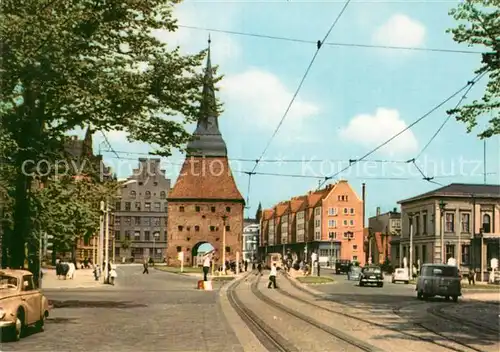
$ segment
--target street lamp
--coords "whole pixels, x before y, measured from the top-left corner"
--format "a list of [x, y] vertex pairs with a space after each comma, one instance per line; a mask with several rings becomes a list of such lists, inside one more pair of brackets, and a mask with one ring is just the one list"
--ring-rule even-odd
[[408, 213], [408, 215], [410, 223], [410, 235], [409, 254], [409, 278], [411, 279], [413, 276], [413, 215], [415, 214], [411, 213]]
[[329, 233], [330, 245], [330, 257], [329, 261], [330, 263], [330, 267], [334, 266], [333, 265], [333, 243], [334, 237], [333, 233]]
[[444, 237], [444, 213], [446, 205], [446, 203], [441, 199], [439, 203], [440, 213], [440, 220], [441, 218], [440, 227], [440, 231], [441, 255], [441, 261], [442, 263], [446, 263], [445, 258]]
[[225, 265], [226, 261], [226, 221], [228, 217], [225, 215], [222, 216], [223, 224], [223, 232], [222, 245], [223, 249], [222, 254], [222, 270], [224, 274], [226, 273], [226, 269]]

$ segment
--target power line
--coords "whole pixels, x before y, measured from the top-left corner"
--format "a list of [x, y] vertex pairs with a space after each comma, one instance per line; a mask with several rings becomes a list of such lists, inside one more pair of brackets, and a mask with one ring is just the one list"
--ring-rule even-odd
[[[412, 51], [434, 52], [468, 54], [474, 54], [478, 55], [483, 53], [478, 51], [466, 50], [431, 48], [408, 47], [398, 46], [376, 45], [351, 43], [331, 42], [324, 42], [323, 45], [339, 47], [351, 47], [375, 49], [399, 50]], [[236, 31], [218, 29], [186, 25], [178, 25], [179, 28], [182, 28], [195, 30], [229, 34], [234, 35], [252, 37], [264, 39], [276, 40], [300, 43], [309, 44], [317, 44], [317, 41], [286, 37], [270, 35]]]
[[120, 159], [121, 158], [116, 151], [115, 152], [112, 146], [104, 132], [101, 129], [100, 131], [105, 141], [108, 146], [109, 149], [115, 154], [118, 159]]
[[286, 110], [279, 123], [265, 147], [261, 155], [256, 161], [255, 165], [252, 172], [258, 167], [259, 161], [263, 158], [269, 147], [272, 141], [278, 132], [286, 117], [302, 86], [305, 80], [309, 73], [311, 68], [315, 61], [323, 42], [325, 42], [331, 32], [335, 26], [338, 22], [345, 11], [351, 0], [347, 0], [339, 13], [328, 30], [326, 34], [322, 40], [317, 42], [316, 50], [302, 78]]
[[[396, 138], [430, 115], [435, 111], [466, 89], [471, 85], [478, 76], [476, 76], [472, 81], [468, 81], [467, 84], [438, 104], [422, 116], [416, 120], [408, 126], [393, 136], [370, 151], [360, 158], [355, 160], [347, 166], [341, 170], [330, 176], [325, 177], [324, 181], [320, 184], [319, 188], [330, 179], [334, 178], [347, 170], [360, 161], [361, 161], [389, 143]], [[414, 160], [413, 158], [407, 162], [413, 162]]]

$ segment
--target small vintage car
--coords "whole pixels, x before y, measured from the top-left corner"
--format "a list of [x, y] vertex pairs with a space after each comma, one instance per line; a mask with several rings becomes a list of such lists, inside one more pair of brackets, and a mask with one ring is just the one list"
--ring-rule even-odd
[[376, 285], [379, 287], [383, 287], [384, 283], [384, 279], [381, 268], [379, 266], [371, 265], [369, 266], [365, 266], [362, 270], [359, 280], [359, 286], [364, 287], [362, 286], [371, 285]]
[[404, 268], [396, 268], [393, 274], [392, 273], [392, 278], [391, 282], [393, 283], [400, 282], [404, 282], [405, 284], [409, 284], [409, 280], [410, 281], [408, 269]]
[[349, 272], [351, 265], [352, 267], [352, 262], [348, 260], [337, 259], [335, 263], [335, 272], [337, 275], [342, 274], [346, 274]]
[[354, 281], [358, 281], [360, 277], [362, 269], [361, 267], [352, 265], [354, 266], [351, 266], [349, 271], [347, 274], [347, 278], [350, 282], [352, 280]]
[[420, 275], [417, 280], [416, 290], [418, 299], [425, 299], [436, 296], [443, 296], [448, 301], [451, 297], [455, 303], [458, 301], [458, 297], [462, 295], [461, 290], [461, 279], [459, 271], [456, 266], [441, 264], [424, 264], [421, 268]]
[[25, 331], [26, 327], [33, 325], [39, 330], [43, 332], [44, 320], [48, 317], [49, 311], [49, 306], [47, 298], [35, 287], [32, 273], [28, 271], [24, 270], [0, 269], [0, 327], [2, 330], [2, 340], [19, 340]]

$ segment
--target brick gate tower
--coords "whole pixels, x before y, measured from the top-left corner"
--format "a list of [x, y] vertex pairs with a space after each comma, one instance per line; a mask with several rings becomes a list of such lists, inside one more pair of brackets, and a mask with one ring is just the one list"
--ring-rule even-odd
[[184, 265], [191, 265], [195, 263], [194, 259], [197, 254], [199, 246], [204, 243], [210, 243], [215, 249], [219, 264], [222, 257], [224, 228], [225, 232], [226, 260], [235, 259], [236, 252], [241, 253], [242, 246], [243, 216], [245, 202], [235, 183], [228, 160], [226, 146], [219, 129], [217, 110], [209, 47], [208, 51], [204, 82], [197, 124], [192, 141], [187, 144], [187, 155], [175, 184], [168, 197], [168, 209], [167, 232], [168, 236], [167, 257], [170, 265], [181, 265], [177, 259], [179, 251], [184, 253]]

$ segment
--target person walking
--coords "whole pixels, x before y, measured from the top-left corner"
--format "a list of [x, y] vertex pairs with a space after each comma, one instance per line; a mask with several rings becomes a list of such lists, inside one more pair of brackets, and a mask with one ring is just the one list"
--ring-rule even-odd
[[148, 268], [148, 264], [146, 260], [143, 265], [144, 268], [143, 273], [144, 274], [149, 274]]
[[260, 261], [257, 266], [258, 273], [255, 275], [261, 275], [262, 277], [262, 264]]
[[205, 254], [203, 262], [203, 269], [204, 281], [208, 281], [208, 274], [210, 270], [211, 264], [211, 255], [209, 254]]
[[271, 268], [271, 269], [269, 277], [268, 289], [272, 289], [271, 288], [277, 289], [276, 279], [277, 273], [277, 269], [276, 264], [275, 262]]
[[244, 262], [244, 271], [247, 272], [248, 266], [248, 262], [246, 259]]
[[101, 270], [98, 264], [96, 264], [93, 272], [94, 274], [95, 281], [98, 281], [101, 275]]

